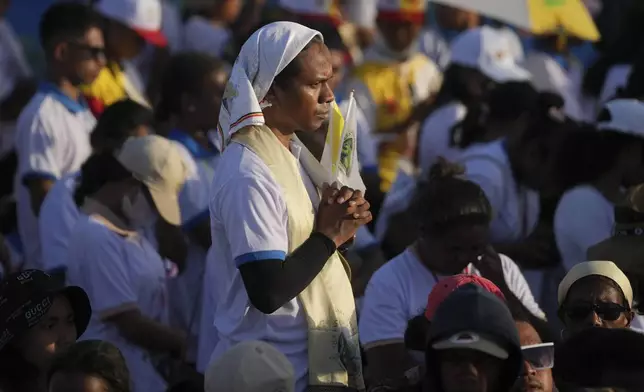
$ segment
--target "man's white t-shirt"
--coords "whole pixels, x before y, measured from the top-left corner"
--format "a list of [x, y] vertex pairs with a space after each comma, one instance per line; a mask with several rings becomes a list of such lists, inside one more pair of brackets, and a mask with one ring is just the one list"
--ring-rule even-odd
[[[203, 222], [209, 222], [209, 188], [214, 176], [219, 157], [219, 151], [208, 151], [197, 143], [194, 139], [184, 132], [174, 130], [169, 133], [168, 138], [177, 142], [188, 170], [188, 175], [179, 195], [179, 201], [182, 223], [182, 228], [186, 233]], [[188, 251], [185, 270], [175, 278], [168, 281], [168, 289], [170, 293], [170, 309], [171, 323], [175, 326], [189, 332], [189, 340], [186, 357], [191, 362], [197, 361], [199, 345], [200, 318], [202, 305], [201, 301], [207, 249], [196, 243], [188, 236]]]
[[131, 343], [121, 335], [116, 325], [104, 320], [122, 312], [138, 308], [144, 316], [164, 324], [168, 324], [168, 296], [166, 288], [166, 273], [163, 262], [157, 252], [145, 238], [137, 233], [123, 234], [115, 232], [94, 218], [82, 215], [74, 228], [69, 245], [69, 261], [67, 275], [67, 284], [81, 286], [87, 293], [92, 305], [92, 315], [90, 323], [81, 339], [95, 339], [108, 341], [119, 348], [125, 359], [130, 372], [134, 392], [163, 392], [168, 387], [160, 374], [156, 371], [150, 353], [138, 346]]
[[[360, 340], [365, 349], [385, 344], [403, 342], [408, 321], [417, 316], [423, 314], [427, 305], [428, 296], [436, 282], [436, 278], [421, 262], [410, 248], [384, 265], [373, 275], [367, 287], [360, 316], [359, 325]], [[504, 278], [509, 288], [528, 310], [536, 316], [543, 319], [544, 315], [535, 300], [526, 281], [518, 267], [511, 259], [504, 255], [500, 255]], [[479, 271], [470, 265], [467, 270], [473, 274], [480, 275]]]
[[18, 155], [18, 170], [16, 178], [18, 223], [20, 235], [23, 240], [25, 248], [25, 267], [42, 269], [38, 222], [32, 210], [29, 191], [23, 184], [24, 179], [32, 176], [47, 179], [56, 180], [66, 174], [77, 172], [91, 153], [90, 134], [97, 122], [84, 102], [74, 101], [51, 84], [43, 84], [20, 115], [17, 124], [16, 147]]
[[193, 51], [206, 53], [216, 58], [221, 58], [225, 51], [232, 37], [230, 29], [224, 26], [218, 26], [211, 23], [207, 20], [200, 16], [196, 15], [189, 18], [184, 27], [184, 42], [182, 50], [187, 51]]
[[467, 113], [467, 107], [459, 102], [452, 102], [441, 107], [434, 111], [423, 123], [421, 128], [419, 152], [419, 162], [420, 168], [423, 173], [427, 172], [431, 167], [441, 156], [450, 161], [455, 161], [462, 150], [456, 146], [452, 146], [452, 131], [453, 127], [464, 119]]
[[74, 193], [79, 181], [80, 173], [76, 172], [64, 176], [56, 182], [47, 194], [42, 204], [38, 220], [42, 254], [42, 266], [45, 271], [52, 271], [61, 268], [66, 268], [68, 263], [68, 244], [74, 227], [80, 214], [74, 199]]
[[566, 271], [570, 270], [576, 264], [587, 260], [587, 252], [589, 248], [611, 237], [614, 224], [614, 205], [603, 196], [595, 187], [588, 185], [582, 185], [569, 190], [561, 197], [555, 213], [554, 222], [554, 229], [557, 245]]
[[[295, 370], [297, 392], [304, 392], [308, 384], [308, 329], [305, 312], [298, 298], [294, 298], [272, 314], [264, 314], [252, 306], [238, 268], [242, 264], [267, 259], [285, 259], [288, 252], [288, 220], [287, 211], [281, 188], [274, 179], [271, 171], [261, 159], [249, 149], [237, 143], [231, 143], [225, 150], [219, 162], [216, 175], [210, 190], [210, 214], [213, 251], [208, 254], [207, 266], [212, 268], [212, 278], [203, 286], [217, 302], [212, 310], [217, 339], [211, 361], [218, 359], [233, 345], [245, 340], [261, 340], [271, 343], [291, 361]], [[301, 167], [302, 177], [314, 207], [319, 204], [319, 196], [308, 176]], [[300, 151], [297, 145], [291, 145], [291, 151], [298, 160]]]

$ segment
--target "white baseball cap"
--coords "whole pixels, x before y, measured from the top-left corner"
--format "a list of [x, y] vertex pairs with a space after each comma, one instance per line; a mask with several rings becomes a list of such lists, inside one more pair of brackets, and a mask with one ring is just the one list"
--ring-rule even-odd
[[205, 374], [205, 392], [295, 392], [295, 375], [293, 367], [289, 360], [273, 346], [267, 343], [259, 341], [247, 341], [238, 344], [209, 366]]
[[477, 69], [492, 80], [501, 83], [513, 81], [527, 81], [531, 79], [530, 72], [518, 65], [512, 51], [507, 39], [501, 32], [494, 28], [487, 26], [483, 26], [467, 30], [455, 38], [451, 45], [451, 63], [457, 64], [463, 66]]
[[616, 131], [635, 136], [644, 138], [644, 102], [634, 99], [618, 99], [607, 102], [603, 108], [608, 111], [610, 117], [608, 120], [597, 122], [597, 129], [601, 130]]
[[120, 22], [124, 24], [136, 32], [143, 38], [150, 43], [157, 46], [167, 46], [167, 39], [161, 31], [162, 15], [162, 8], [160, 0], [100, 0], [96, 8], [102, 15]]
[[572, 268], [561, 281], [558, 287], [558, 305], [562, 306], [567, 296], [570, 289], [574, 283], [583, 278], [589, 276], [602, 276], [610, 279], [616, 283], [620, 288], [629, 305], [632, 306], [633, 300], [633, 290], [628, 278], [620, 268], [616, 264], [611, 261], [597, 260], [578, 263]]
[[133, 176], [144, 184], [149, 191], [157, 210], [162, 218], [169, 223], [177, 226], [181, 224], [181, 217], [178, 199], [178, 194], [186, 180], [188, 171], [182, 154], [178, 146], [173, 142], [163, 137], [156, 135], [129, 138], [115, 155], [117, 159]]

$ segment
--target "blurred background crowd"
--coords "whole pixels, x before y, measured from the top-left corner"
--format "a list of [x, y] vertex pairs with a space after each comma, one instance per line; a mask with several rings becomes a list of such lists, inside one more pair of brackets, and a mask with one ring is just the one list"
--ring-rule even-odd
[[[237, 58], [245, 42], [253, 43], [259, 29], [280, 21], [293, 21], [322, 33], [324, 50], [332, 74], [315, 81], [316, 62], [299, 59], [298, 67], [285, 66], [269, 81], [297, 97], [284, 106], [280, 121], [300, 124], [310, 112], [294, 88], [327, 89], [327, 97], [345, 114], [352, 108], [358, 161], [371, 216], [339, 250], [348, 264], [357, 320], [364, 385], [342, 390], [459, 392], [574, 391], [605, 387], [644, 392], [644, 239], [644, 3], [637, 0], [515, 0], [512, 6], [493, 0], [102, 0], [92, 1], [0, 0], [0, 260], [3, 283], [0, 289], [0, 392], [117, 391], [327, 391], [307, 387], [306, 330], [298, 295], [321, 270], [330, 253], [306, 282], [307, 271], [285, 271], [306, 284], [286, 290], [290, 277], [268, 286], [249, 272], [248, 263], [287, 257], [269, 247], [256, 252], [259, 243], [291, 241], [261, 234], [280, 231], [255, 210], [279, 211], [281, 203], [248, 203], [247, 215], [227, 214], [222, 199], [255, 200], [251, 190], [239, 195], [226, 181], [243, 164], [225, 160], [226, 134], [219, 121], [223, 103], [241, 94], [228, 78], [232, 71], [288, 54], [268, 48], [271, 34], [259, 38], [254, 58]], [[299, 140], [320, 161], [329, 131], [327, 118], [315, 131], [296, 129]], [[300, 256], [305, 263], [313, 253], [327, 254], [323, 245]], [[241, 273], [221, 260], [231, 252], [235, 262]], [[258, 96], [262, 110], [276, 105]]]

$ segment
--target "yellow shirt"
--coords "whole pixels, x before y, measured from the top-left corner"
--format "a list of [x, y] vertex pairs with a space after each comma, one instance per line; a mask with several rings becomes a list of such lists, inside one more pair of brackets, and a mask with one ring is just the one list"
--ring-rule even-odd
[[132, 86], [122, 68], [117, 63], [112, 63], [104, 67], [91, 85], [80, 86], [83, 93], [93, 114], [98, 117], [102, 114], [103, 110], [115, 102], [128, 98], [132, 99], [144, 105], [149, 106], [144, 97]]
[[[404, 62], [395, 64], [391, 61], [367, 61], [354, 70], [353, 77], [365, 87], [356, 90], [357, 95], [364, 94], [368, 95], [368, 99], [358, 100], [362, 110], [371, 126], [371, 132], [376, 135], [381, 134], [385, 130], [400, 124], [408, 119], [416, 105], [438, 90], [442, 82], [442, 76], [436, 67], [429, 58], [421, 54], [416, 54]], [[382, 181], [381, 190], [385, 193], [394, 181], [401, 152], [397, 148], [395, 143], [383, 143], [380, 148], [379, 159], [379, 170]]]

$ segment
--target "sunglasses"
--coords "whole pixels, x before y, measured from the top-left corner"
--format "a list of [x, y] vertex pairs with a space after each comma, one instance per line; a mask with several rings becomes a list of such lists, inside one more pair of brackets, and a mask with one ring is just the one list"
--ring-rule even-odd
[[572, 320], [584, 320], [591, 312], [595, 312], [602, 320], [609, 321], [616, 321], [620, 317], [622, 313], [630, 311], [630, 308], [614, 303], [599, 303], [595, 304], [589, 303], [582, 303], [578, 304], [575, 304], [564, 309], [565, 314]]
[[554, 343], [543, 343], [534, 345], [524, 346], [521, 348], [524, 361], [527, 361], [534, 370], [552, 369], [554, 365]]
[[69, 45], [75, 48], [88, 54], [90, 58], [98, 60], [103, 60], [106, 58], [106, 54], [105, 47], [96, 47], [88, 45], [75, 42], [69, 42]]

